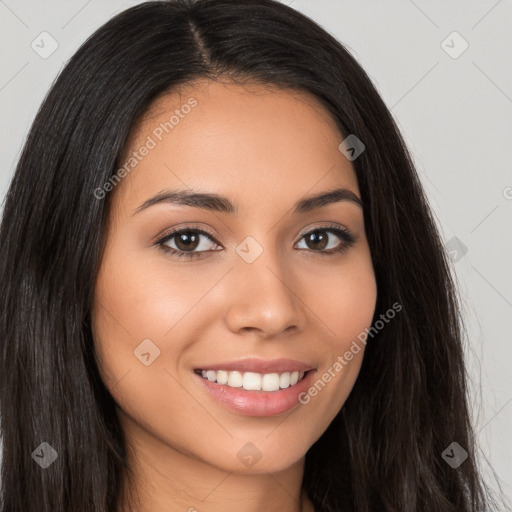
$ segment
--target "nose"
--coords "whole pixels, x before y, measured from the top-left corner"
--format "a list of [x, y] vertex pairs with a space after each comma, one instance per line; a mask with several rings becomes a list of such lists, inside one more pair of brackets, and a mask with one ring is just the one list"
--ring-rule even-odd
[[[248, 263], [240, 258], [235, 264], [235, 268], [230, 274], [227, 293], [229, 298], [228, 306], [225, 316], [225, 321], [229, 329], [236, 334], [242, 334], [246, 332], [253, 332], [265, 339], [277, 337], [282, 333], [296, 331], [304, 329], [306, 318], [304, 308], [304, 300], [298, 294], [301, 290], [299, 281], [294, 274], [292, 269], [284, 267], [269, 250], [265, 250], [254, 262]], [[308, 281], [302, 279], [302, 284]]]

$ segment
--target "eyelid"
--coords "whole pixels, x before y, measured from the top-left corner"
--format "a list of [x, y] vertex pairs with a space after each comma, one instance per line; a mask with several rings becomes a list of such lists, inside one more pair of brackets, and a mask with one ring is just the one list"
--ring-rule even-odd
[[216, 244], [220, 245], [223, 237], [218, 237], [213, 231], [198, 224], [187, 224], [183, 226], [177, 226], [164, 231], [164, 232], [156, 237], [155, 243], [161, 243], [166, 241], [165, 239], [171, 238], [171, 235], [175, 235], [183, 231], [189, 230], [198, 232], [209, 236]]
[[[206, 235], [210, 236], [215, 243], [218, 244], [224, 243], [222, 237], [215, 234], [208, 228], [206, 228], [199, 224], [195, 224], [186, 224], [183, 226], [176, 226], [165, 231], [156, 237], [155, 243], [160, 243], [162, 242], [171, 235], [180, 233], [180, 232], [188, 230], [193, 230]], [[323, 223], [320, 221], [314, 225], [304, 229], [298, 236], [298, 239], [296, 243], [306, 235], [316, 230], [324, 230], [335, 229], [343, 231], [354, 236], [348, 228], [340, 224], [327, 221]]]
[[345, 232], [348, 234], [352, 234], [351, 230], [350, 230], [341, 224], [331, 222], [327, 221], [322, 222], [315, 223], [313, 226], [309, 226], [305, 230], [300, 232], [298, 241], [307, 234], [319, 230], [323, 230], [327, 231], [331, 230], [337, 230]]

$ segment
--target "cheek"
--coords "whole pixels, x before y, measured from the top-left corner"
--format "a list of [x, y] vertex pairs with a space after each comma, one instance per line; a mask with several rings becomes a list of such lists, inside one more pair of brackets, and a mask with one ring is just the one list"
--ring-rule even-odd
[[104, 307], [98, 307], [98, 325], [102, 327], [100, 333], [107, 333], [112, 341], [138, 343], [147, 338], [157, 340], [172, 338], [172, 331], [193, 308], [198, 299], [207, 292], [212, 283], [202, 282], [189, 271], [185, 272], [178, 267], [170, 274], [169, 263], [163, 254], [157, 254], [157, 248], [148, 248], [144, 252], [129, 246], [123, 251], [123, 244], [119, 242], [115, 250], [104, 259], [96, 284], [95, 300]]
[[377, 288], [369, 251], [367, 251], [345, 261], [335, 272], [331, 272], [329, 280], [323, 275], [323, 284], [321, 292], [315, 294], [313, 301], [310, 300], [327, 335], [322, 339], [323, 343], [321, 351], [325, 356], [313, 383], [303, 401], [307, 408], [311, 402], [316, 410], [317, 418], [322, 418], [320, 430], [327, 427], [346, 401], [357, 379], [362, 363], [365, 349], [364, 336], [372, 322], [377, 298]]
[[[203, 326], [205, 320], [196, 316], [199, 304], [203, 312], [205, 303], [213, 315], [215, 305], [201, 300], [222, 274], [207, 269], [202, 273], [188, 270], [186, 264], [172, 265], [166, 256], [153, 247], [141, 249], [128, 236], [125, 241], [121, 233], [107, 246], [96, 282], [92, 318], [93, 334], [100, 375], [118, 403], [126, 405], [124, 399], [129, 395], [138, 403], [145, 401], [142, 395], [137, 398], [139, 390], [151, 390], [151, 403], [167, 403], [172, 389], [178, 390], [179, 384], [174, 381], [166, 370], [173, 372], [182, 365], [189, 345], [199, 336], [195, 331]], [[130, 389], [131, 382], [138, 382], [137, 389]], [[188, 403], [182, 403], [178, 407], [186, 407]]]
[[327, 274], [323, 274], [317, 277], [314, 291], [306, 292], [305, 296], [310, 298], [307, 302], [325, 325], [327, 334], [326, 340], [333, 350], [339, 353], [346, 350], [347, 346], [362, 332], [371, 325], [375, 309], [377, 297], [377, 286], [369, 251], [356, 253]]
[[177, 302], [176, 295], [171, 287], [166, 285], [152, 269], [134, 256], [134, 250], [123, 250], [123, 243], [116, 241], [116, 250], [106, 250], [96, 282], [92, 315], [93, 334], [100, 370], [107, 386], [114, 386], [129, 372], [131, 381], [134, 375], [143, 380], [144, 375], [135, 375], [147, 368], [142, 362], [149, 357], [141, 355], [150, 352], [151, 369], [160, 366], [164, 355], [161, 339], [175, 324], [182, 308]]
[[172, 430], [170, 419], [177, 411], [190, 410], [195, 407], [174, 376], [174, 367], [180, 364], [183, 347], [181, 339], [188, 340], [187, 336], [172, 335], [181, 327], [180, 321], [197, 301], [197, 296], [176, 282], [170, 282], [159, 275], [159, 269], [144, 265], [128, 252], [118, 251], [114, 254], [106, 254], [96, 282], [95, 297], [92, 318], [93, 335], [101, 378], [122, 412], [137, 418], [137, 422], [149, 430], [154, 429], [163, 432]]

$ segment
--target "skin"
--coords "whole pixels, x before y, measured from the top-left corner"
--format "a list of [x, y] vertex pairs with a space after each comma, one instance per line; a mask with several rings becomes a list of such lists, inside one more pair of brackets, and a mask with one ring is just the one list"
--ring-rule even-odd
[[[135, 487], [127, 487], [127, 495], [138, 494], [143, 512], [313, 511], [311, 504], [301, 491], [305, 454], [341, 409], [357, 378], [365, 347], [306, 405], [298, 404], [290, 412], [268, 417], [242, 416], [208, 397], [193, 371], [198, 365], [254, 357], [264, 359], [289, 358], [312, 363], [320, 376], [348, 349], [358, 334], [371, 325], [376, 302], [377, 289], [360, 205], [350, 201], [336, 202], [299, 215], [292, 213], [292, 206], [301, 198], [343, 186], [361, 198], [353, 165], [337, 148], [343, 138], [327, 111], [311, 96], [259, 85], [224, 83], [206, 80], [187, 85], [158, 99], [132, 133], [124, 157], [141, 147], [156, 127], [193, 96], [198, 104], [114, 187], [106, 243], [96, 282], [92, 315], [95, 346], [101, 376], [116, 402], [135, 478]], [[222, 194], [240, 206], [238, 215], [161, 202], [134, 214], [147, 199], [170, 187]], [[154, 243], [171, 228], [191, 226], [212, 231], [216, 241], [202, 235], [191, 251], [202, 252], [197, 259], [180, 258], [166, 253]], [[342, 253], [321, 256], [318, 243], [307, 245], [305, 234], [332, 223], [345, 227], [357, 240]], [[234, 250], [249, 235], [263, 247], [263, 253], [250, 265]], [[147, 367], [133, 353], [143, 339], [151, 339], [161, 354]], [[254, 444], [263, 456], [251, 469], [242, 464], [236, 454], [248, 441]], [[335, 234], [323, 231], [331, 249], [346, 243]], [[166, 245], [184, 250], [177, 236]]]

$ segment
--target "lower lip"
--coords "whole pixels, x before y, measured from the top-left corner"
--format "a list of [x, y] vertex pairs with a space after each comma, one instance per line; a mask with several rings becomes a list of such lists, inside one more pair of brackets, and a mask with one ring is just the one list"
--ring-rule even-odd
[[194, 374], [201, 382], [210, 396], [219, 403], [234, 411], [242, 415], [264, 417], [278, 415], [288, 411], [295, 407], [299, 402], [299, 395], [304, 392], [310, 387], [310, 383], [316, 370], [310, 370], [305, 375], [303, 379], [294, 385], [287, 388], [269, 392], [263, 391], [248, 391], [241, 387], [235, 388], [210, 381], [195, 373]]

